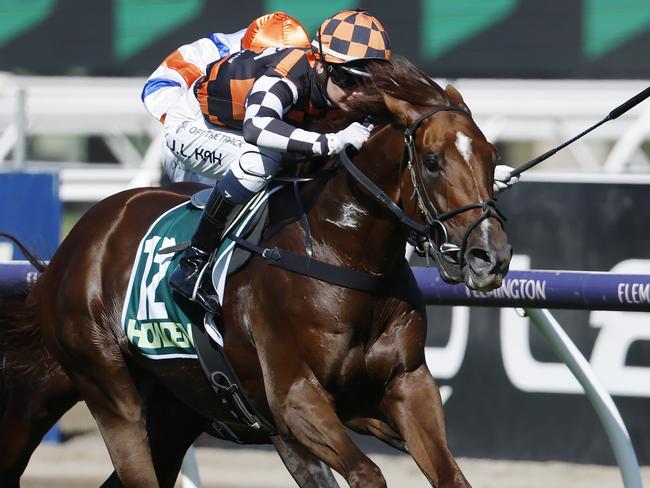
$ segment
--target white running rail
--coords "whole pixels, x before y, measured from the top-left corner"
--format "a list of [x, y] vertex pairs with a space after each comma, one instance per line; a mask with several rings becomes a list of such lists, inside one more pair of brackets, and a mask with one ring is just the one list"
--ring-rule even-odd
[[[95, 201], [124, 188], [158, 183], [162, 125], [146, 112], [140, 100], [144, 78], [32, 77], [0, 73], [0, 170], [48, 168], [60, 172], [62, 186], [61, 195], [62, 201]], [[521, 162], [529, 155], [518, 152], [514, 145], [528, 144], [526, 151], [538, 154], [568, 139], [601, 119], [613, 108], [650, 85], [650, 80], [553, 80], [435, 79], [444, 87], [449, 81], [460, 90], [489, 141], [511, 145], [514, 163]], [[642, 145], [650, 139], [650, 102], [645, 102], [617, 119], [607, 123], [540, 167], [540, 171], [557, 170], [579, 172], [650, 173], [650, 157]], [[21, 161], [26, 136], [34, 137], [98, 136], [103, 139], [117, 163], [110, 164]]]

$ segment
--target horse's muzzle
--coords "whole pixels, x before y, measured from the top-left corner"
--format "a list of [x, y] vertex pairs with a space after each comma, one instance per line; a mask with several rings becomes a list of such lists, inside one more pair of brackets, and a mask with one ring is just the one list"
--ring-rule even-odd
[[464, 281], [469, 288], [479, 291], [489, 291], [497, 288], [501, 286], [503, 279], [509, 268], [510, 261], [512, 254], [512, 249], [510, 245], [506, 243], [504, 245], [491, 248], [487, 248], [479, 246], [469, 247], [465, 253], [464, 265], [461, 269], [462, 281]]
[[511, 246], [506, 243], [495, 248], [489, 248], [482, 246], [472, 246], [465, 251], [464, 260], [457, 254], [438, 255], [430, 254], [435, 259], [442, 281], [452, 284], [464, 283], [471, 289], [479, 291], [489, 291], [501, 286], [504, 277], [508, 271], [512, 252]]

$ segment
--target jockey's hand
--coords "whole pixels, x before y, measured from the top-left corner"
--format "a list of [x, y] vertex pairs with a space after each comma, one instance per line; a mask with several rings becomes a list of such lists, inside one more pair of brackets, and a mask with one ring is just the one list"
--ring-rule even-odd
[[332, 155], [339, 154], [347, 144], [352, 144], [358, 151], [369, 137], [373, 127], [372, 125], [367, 127], [358, 122], [354, 122], [344, 129], [336, 133], [327, 134], [328, 146], [328, 155]]
[[519, 181], [519, 176], [511, 176], [511, 172], [515, 169], [511, 167], [506, 165], [496, 165], [494, 173], [494, 184], [493, 186], [495, 194], [509, 188], [513, 185]]

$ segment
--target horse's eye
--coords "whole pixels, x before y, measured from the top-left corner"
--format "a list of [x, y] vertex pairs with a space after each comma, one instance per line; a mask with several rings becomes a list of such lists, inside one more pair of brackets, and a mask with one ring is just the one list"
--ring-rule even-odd
[[423, 163], [426, 169], [430, 171], [436, 171], [440, 169], [440, 159], [438, 155], [434, 154], [428, 154], [423, 161]]

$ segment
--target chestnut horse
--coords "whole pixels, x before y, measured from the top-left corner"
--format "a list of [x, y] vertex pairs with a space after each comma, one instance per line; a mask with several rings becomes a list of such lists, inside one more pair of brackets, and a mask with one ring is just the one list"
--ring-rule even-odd
[[[469, 487], [447, 445], [441, 397], [425, 362], [426, 319], [424, 302], [404, 257], [408, 237], [417, 233], [420, 244], [426, 243], [446, 281], [465, 282], [470, 288], [486, 290], [500, 286], [512, 252], [493, 201], [493, 171], [497, 152], [480, 131], [457, 90], [450, 86], [443, 90], [407, 61], [397, 60], [373, 74], [382, 98], [374, 113], [384, 118], [362, 149], [345, 168], [330, 160], [320, 178], [303, 184], [300, 192], [311, 232], [313, 259], [386, 279], [380, 291], [366, 291], [335, 285], [273, 266], [256, 256], [229, 279], [223, 306], [223, 346], [248, 396], [274, 424], [278, 434], [268, 437], [242, 432], [249, 442], [272, 442], [300, 487], [337, 486], [329, 467], [339, 472], [351, 487], [383, 487], [386, 483], [378, 467], [354, 444], [345, 427], [376, 437], [411, 455], [433, 487]], [[183, 184], [168, 187], [132, 189], [105, 199], [85, 214], [62, 243], [24, 304], [0, 311], [5, 334], [5, 398], [0, 429], [0, 484], [14, 487], [40, 437], [79, 398], [85, 400], [100, 429], [115, 469], [105, 486], [139, 487], [173, 486], [184, 452], [213, 419], [225, 418], [196, 359], [152, 360], [133, 352], [121, 326], [121, 312], [136, 250], [147, 229], [160, 214], [184, 201], [199, 187]], [[305, 226], [291, 209], [296, 207], [291, 190], [271, 196], [269, 224], [259, 245], [304, 254]], [[32, 362], [19, 376], [20, 359]], [[17, 342], [32, 346], [20, 354]]]

